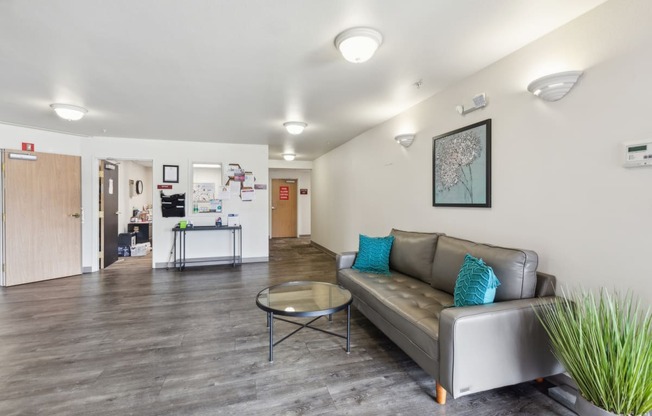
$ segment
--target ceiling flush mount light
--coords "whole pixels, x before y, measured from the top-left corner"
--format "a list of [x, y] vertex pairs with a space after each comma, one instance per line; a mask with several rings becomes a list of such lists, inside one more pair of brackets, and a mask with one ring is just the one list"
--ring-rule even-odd
[[292, 153], [285, 153], [281, 156], [287, 161], [293, 161], [295, 159], [296, 155]]
[[59, 117], [69, 121], [77, 121], [84, 117], [88, 110], [82, 107], [66, 104], [55, 103], [50, 105], [50, 106], [55, 112]]
[[283, 123], [283, 125], [290, 134], [297, 135], [302, 133], [307, 126], [307, 123], [295, 121], [291, 121]]
[[395, 137], [395, 141], [399, 144], [406, 148], [410, 146], [413, 143], [415, 136], [414, 134], [402, 134]]
[[353, 63], [361, 63], [370, 59], [382, 43], [383, 39], [381, 33], [374, 29], [363, 27], [356, 27], [344, 31], [335, 37], [335, 46], [341, 53], [346, 60]]
[[484, 92], [473, 97], [474, 106], [467, 109], [462, 105], [455, 106], [457, 111], [460, 115], [465, 115], [469, 113], [477, 110], [486, 106], [487, 105], [486, 96]]
[[528, 91], [546, 101], [557, 101], [564, 97], [573, 87], [579, 78], [584, 73], [581, 71], [567, 71], [545, 76], [531, 82], [527, 87]]

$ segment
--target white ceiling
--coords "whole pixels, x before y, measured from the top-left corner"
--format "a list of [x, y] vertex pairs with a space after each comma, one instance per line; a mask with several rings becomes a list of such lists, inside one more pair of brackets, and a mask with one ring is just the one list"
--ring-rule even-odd
[[[271, 159], [280, 159], [283, 152], [295, 152], [298, 160], [311, 160], [427, 98], [451, 84], [470, 75], [593, 8], [604, 0], [165, 0], [0, 0], [0, 121], [83, 135], [236, 143], [269, 144]], [[379, 29], [385, 40], [375, 56], [366, 64], [351, 64], [342, 59], [332, 43], [339, 32], [358, 25]], [[57, 102], [81, 105], [90, 111], [80, 122], [68, 122], [57, 118], [48, 105]], [[302, 136], [290, 136], [281, 125], [291, 119], [309, 123]], [[412, 84], [423, 79], [420, 90]]]

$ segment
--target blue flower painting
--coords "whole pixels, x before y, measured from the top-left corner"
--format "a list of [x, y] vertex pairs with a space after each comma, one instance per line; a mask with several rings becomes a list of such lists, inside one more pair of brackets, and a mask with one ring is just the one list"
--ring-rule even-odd
[[433, 155], [433, 206], [491, 207], [490, 188], [490, 169], [491, 119], [479, 123], [456, 130], [434, 138]]

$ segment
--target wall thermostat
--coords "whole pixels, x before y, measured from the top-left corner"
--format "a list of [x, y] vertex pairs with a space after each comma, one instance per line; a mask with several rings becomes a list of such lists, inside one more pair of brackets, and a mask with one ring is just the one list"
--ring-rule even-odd
[[633, 142], [624, 143], [624, 167], [629, 167], [652, 166], [652, 140], [647, 140], [649, 141]]

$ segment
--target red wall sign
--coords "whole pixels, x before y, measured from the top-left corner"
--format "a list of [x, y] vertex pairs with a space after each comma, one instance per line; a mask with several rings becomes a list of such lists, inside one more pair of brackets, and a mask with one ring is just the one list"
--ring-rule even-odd
[[167, 185], [159, 184], [158, 186], [157, 184], [157, 189], [172, 189], [172, 185]]
[[289, 200], [289, 187], [287, 186], [280, 186], [279, 197], [280, 200]]
[[22, 150], [25, 151], [35, 152], [35, 147], [33, 143], [22, 142]]

